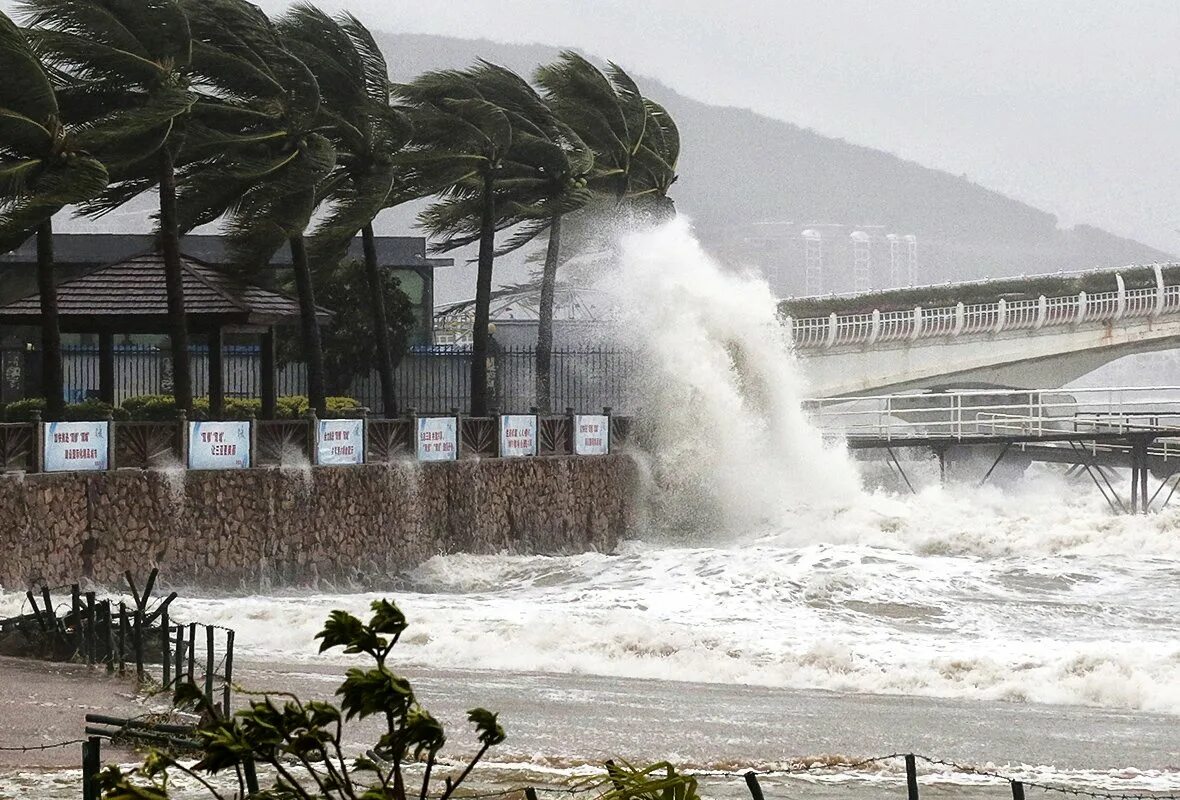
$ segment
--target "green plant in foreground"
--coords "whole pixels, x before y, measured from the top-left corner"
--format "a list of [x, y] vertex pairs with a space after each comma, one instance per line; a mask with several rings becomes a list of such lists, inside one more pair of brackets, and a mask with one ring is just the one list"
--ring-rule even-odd
[[[506, 735], [495, 714], [480, 707], [468, 711], [468, 719], [474, 726], [480, 748], [456, 776], [446, 775], [439, 786], [433, 772], [446, 739], [443, 726], [418, 702], [409, 681], [388, 669], [387, 658], [408, 624], [402, 612], [388, 600], [374, 601], [368, 624], [343, 611], [333, 611], [318, 636], [321, 652], [341, 647], [344, 653], [370, 656], [374, 666], [350, 668], [336, 692], [340, 705], [319, 701], [305, 701], [286, 693], [265, 694], [229, 719], [221, 716], [193, 683], [180, 686], [174, 699], [178, 706], [195, 707], [207, 720], [198, 729], [200, 756], [190, 767], [164, 751], [152, 751], [138, 770], [126, 774], [117, 766], [108, 767], [97, 777], [105, 799], [112, 800], [164, 800], [170, 796], [169, 770], [179, 771], [198, 781], [212, 797], [227, 800], [232, 797], [279, 799], [339, 798], [343, 800], [448, 800], [490, 748], [502, 743]], [[373, 717], [383, 722], [381, 734], [366, 756], [347, 758], [344, 753], [346, 723]], [[238, 790], [227, 794], [210, 779], [221, 774], [235, 774]], [[267, 765], [274, 776], [270, 787], [258, 788], [255, 765]], [[413, 761], [425, 764], [420, 778], [405, 775], [404, 765]]]
[[[370, 668], [351, 667], [337, 690], [340, 705], [319, 701], [303, 701], [289, 693], [266, 693], [230, 718], [224, 718], [194, 683], [183, 684], [175, 694], [175, 705], [200, 710], [205, 721], [198, 729], [199, 757], [195, 764], [161, 751], [151, 751], [139, 769], [127, 774], [117, 766], [108, 767], [96, 777], [104, 800], [167, 800], [176, 796], [168, 781], [172, 769], [198, 782], [209, 797], [223, 800], [449, 800], [489, 750], [505, 741], [505, 733], [494, 713], [480, 707], [468, 711], [468, 719], [474, 726], [480, 749], [465, 763], [450, 765], [440, 784], [434, 771], [446, 740], [444, 727], [419, 704], [408, 680], [387, 668], [389, 655], [408, 625], [403, 613], [391, 601], [379, 600], [371, 603], [372, 616], [366, 624], [346, 611], [332, 611], [319, 635], [321, 652], [337, 648], [350, 655], [367, 655], [374, 663]], [[666, 761], [643, 768], [607, 761], [606, 775], [584, 780], [573, 789], [599, 792], [599, 800], [699, 800], [696, 778], [679, 773]], [[364, 756], [349, 758], [344, 754], [346, 724], [372, 717], [382, 723], [377, 741]], [[269, 766], [270, 785], [262, 789], [257, 778], [257, 765]], [[235, 775], [237, 787], [226, 789], [214, 784], [234, 784], [216, 776]], [[406, 774], [406, 764], [421, 764], [421, 773]]]

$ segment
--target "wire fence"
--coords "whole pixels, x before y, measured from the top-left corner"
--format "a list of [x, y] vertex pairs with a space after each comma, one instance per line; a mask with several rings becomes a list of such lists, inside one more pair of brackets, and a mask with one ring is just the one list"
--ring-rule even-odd
[[[633, 352], [597, 347], [570, 347], [551, 350], [550, 408], [559, 412], [568, 407], [584, 410], [610, 406], [623, 414], [629, 388], [638, 371]], [[471, 352], [465, 348], [433, 347], [407, 351], [394, 370], [395, 391], [401, 408], [415, 408], [421, 413], [448, 413], [452, 408], [467, 409], [470, 403]], [[522, 412], [537, 405], [537, 350], [533, 347], [494, 348], [488, 360], [492, 405], [506, 412]], [[172, 386], [168, 348], [134, 344], [114, 348], [114, 398], [116, 406], [131, 397], [170, 393]], [[261, 355], [258, 346], [227, 346], [223, 351], [223, 384], [226, 398], [260, 398], [262, 392]], [[100, 395], [99, 348], [92, 346], [68, 346], [62, 349], [67, 401], [77, 402]], [[347, 389], [335, 391], [353, 397], [374, 413], [384, 413], [379, 376], [374, 372], [357, 377]], [[279, 395], [306, 395], [307, 389], [306, 369], [302, 363], [286, 363], [277, 369], [276, 388]], [[193, 346], [190, 353], [195, 395], [207, 395], [209, 355], [205, 346]]]

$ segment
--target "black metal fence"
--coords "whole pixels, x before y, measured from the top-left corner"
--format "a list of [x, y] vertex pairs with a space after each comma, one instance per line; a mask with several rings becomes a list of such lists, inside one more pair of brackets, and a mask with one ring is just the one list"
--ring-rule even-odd
[[[632, 352], [594, 347], [553, 349], [551, 361], [551, 408], [558, 413], [568, 407], [583, 410], [610, 406], [620, 413], [628, 413], [628, 389], [637, 373], [636, 360]], [[469, 408], [471, 353], [465, 349], [437, 347], [407, 352], [395, 370], [395, 386], [400, 405], [424, 413], [440, 413]], [[489, 383], [493, 392], [491, 405], [505, 412], [524, 411], [536, 405], [536, 349], [531, 347], [496, 348], [489, 359]], [[117, 405], [130, 397], [171, 392], [170, 359], [168, 349], [147, 345], [122, 345], [115, 348], [115, 401]], [[257, 398], [261, 396], [260, 354], [257, 346], [227, 346], [223, 354], [223, 382], [227, 398]], [[97, 347], [71, 346], [64, 348], [64, 368], [67, 399], [73, 403], [99, 394], [99, 352]], [[378, 376], [374, 373], [358, 378], [347, 393], [375, 413], [384, 413]], [[306, 371], [302, 363], [290, 363], [281, 367], [275, 384], [280, 395], [306, 395]], [[208, 350], [201, 345], [191, 348], [194, 394], [208, 394]]]

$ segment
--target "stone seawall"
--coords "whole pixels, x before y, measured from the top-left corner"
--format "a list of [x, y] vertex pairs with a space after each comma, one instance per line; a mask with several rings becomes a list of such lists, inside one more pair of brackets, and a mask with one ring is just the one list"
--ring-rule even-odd
[[60, 585], [84, 578], [113, 585], [127, 568], [140, 575], [157, 565], [168, 582], [193, 585], [257, 587], [261, 583], [304, 585], [320, 580], [346, 581], [395, 575], [438, 553], [558, 553], [612, 549], [633, 521], [636, 465], [625, 455], [603, 457], [465, 460], [459, 462], [229, 471], [126, 471], [0, 477], [0, 586], [10, 591], [43, 584]]

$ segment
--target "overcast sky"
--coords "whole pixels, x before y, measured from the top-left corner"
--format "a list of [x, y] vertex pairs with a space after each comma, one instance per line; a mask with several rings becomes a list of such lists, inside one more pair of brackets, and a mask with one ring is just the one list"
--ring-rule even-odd
[[[1178, 254], [1180, 246], [1180, 3], [1174, 0], [1016, 2], [1012, 0], [933, 0], [926, 2], [827, 0], [820, 2], [681, 0], [447, 0], [435, 3], [400, 0], [322, 0], [325, 10], [349, 8], [374, 29], [569, 45], [618, 61], [634, 72], [657, 77], [688, 96], [715, 103], [737, 105], [958, 174], [1057, 214], [1064, 226], [1086, 221]], [[282, 0], [262, 0], [265, 10], [276, 13], [288, 4]]]

